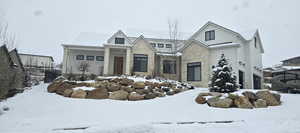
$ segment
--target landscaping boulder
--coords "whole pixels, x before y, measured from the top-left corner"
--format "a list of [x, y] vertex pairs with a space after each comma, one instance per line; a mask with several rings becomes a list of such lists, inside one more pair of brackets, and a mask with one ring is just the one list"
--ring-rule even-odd
[[217, 92], [210, 92], [211, 96], [218, 97], [220, 97], [224, 94]]
[[123, 87], [122, 85], [121, 90], [127, 91], [129, 93], [133, 92], [135, 89], [130, 87], [124, 86]]
[[233, 100], [229, 98], [220, 99], [219, 97], [212, 97], [214, 98], [209, 98], [207, 101], [208, 105], [213, 107], [222, 108], [227, 108], [231, 107], [231, 106], [233, 102]]
[[58, 86], [55, 92], [60, 95], [64, 95], [64, 91], [67, 89], [71, 89], [76, 87], [75, 84], [76, 86], [76, 82], [72, 82], [68, 81], [66, 82], [62, 82], [64, 83], [60, 84], [59, 88]]
[[203, 97], [207, 96], [211, 96], [213, 95], [209, 92], [204, 92], [202, 93], [201, 93], [197, 96], [202, 96]]
[[131, 92], [128, 97], [128, 100], [133, 101], [143, 100], [144, 98], [144, 96], [139, 94], [135, 92]]
[[109, 99], [118, 100], [127, 100], [129, 93], [123, 90], [117, 90], [119, 91], [115, 91], [111, 93], [110, 92]]
[[95, 89], [91, 91], [89, 91], [86, 97], [86, 98], [91, 99], [107, 99], [109, 95], [108, 91], [106, 90], [108, 89], [102, 88], [98, 88], [96, 89]]
[[64, 91], [64, 96], [66, 97], [70, 97], [73, 92], [73, 89], [67, 89], [65, 90]]
[[171, 96], [175, 94], [175, 92], [174, 91], [170, 91], [165, 93], [167, 94], [165, 95]]
[[120, 90], [120, 85], [113, 83], [111, 85], [110, 83], [108, 87], [107, 85], [107, 90], [110, 92], [112, 92]]
[[95, 81], [106, 81], [110, 80], [110, 78], [102, 77], [100, 76], [96, 78]]
[[281, 95], [276, 93], [272, 93], [276, 100], [280, 102], [281, 100]]
[[254, 102], [254, 107], [257, 108], [267, 108], [267, 102], [266, 101], [262, 99], [258, 99], [258, 100]]
[[[272, 93], [268, 91], [258, 91], [256, 94], [259, 99], [261, 99], [265, 100], [268, 106], [276, 106], [280, 105], [280, 101], [278, 101]], [[278, 96], [277, 97], [278, 99]]]
[[229, 93], [228, 95], [228, 99], [229, 98], [233, 100], [237, 99], [238, 98], [240, 97], [238, 95]]
[[246, 91], [242, 93], [244, 96], [248, 98], [251, 103], [252, 103], [258, 99], [258, 98], [254, 92], [248, 91]]
[[195, 100], [197, 102], [195, 103], [201, 104], [205, 104], [206, 102], [206, 98], [202, 97], [204, 96], [198, 95]]
[[141, 89], [145, 88], [145, 83], [143, 82], [136, 82], [133, 84], [133, 88], [137, 89]]
[[66, 77], [60, 76], [56, 78], [53, 82], [62, 82], [68, 79], [64, 78]]
[[149, 93], [145, 95], [144, 98], [147, 99], [153, 99], [157, 97], [158, 96], [154, 93]]
[[243, 96], [240, 96], [234, 100], [234, 105], [239, 108], [252, 109], [253, 107], [253, 106], [250, 101], [249, 101], [247, 97]]
[[80, 89], [76, 90], [75, 89], [71, 95], [72, 98], [85, 98], [87, 94], [84, 90]]
[[132, 85], [133, 83], [135, 81], [127, 78], [122, 78], [119, 83], [124, 86]]
[[161, 92], [153, 92], [155, 93], [157, 97], [165, 97], [167, 95]]
[[53, 93], [56, 91], [63, 82], [54, 82], [48, 86], [47, 89], [48, 92]]

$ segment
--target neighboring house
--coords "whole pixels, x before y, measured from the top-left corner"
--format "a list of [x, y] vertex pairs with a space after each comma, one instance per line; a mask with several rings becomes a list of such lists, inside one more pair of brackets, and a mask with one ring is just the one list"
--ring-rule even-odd
[[0, 61], [1, 59], [0, 68], [0, 99], [6, 97], [10, 90], [21, 88], [23, 88], [24, 84], [25, 77], [24, 69], [21, 62], [20, 61], [18, 55], [17, 50], [11, 50], [13, 51], [9, 52], [6, 46], [4, 45], [3, 44], [0, 48]]
[[300, 66], [300, 56], [296, 57], [295, 57], [281, 61], [284, 66]]
[[63, 44], [64, 52], [62, 73], [65, 75], [72, 74], [80, 74], [79, 64], [82, 62], [90, 63], [90, 67], [88, 71], [89, 74], [106, 75], [119, 75], [123, 74], [130, 75], [132, 74], [158, 76], [191, 83], [197, 86], [208, 87], [208, 83], [211, 77], [212, 68], [223, 53], [228, 58], [239, 83], [241, 84], [241, 88], [253, 88], [258, 89], [262, 88], [263, 77], [262, 66], [262, 55], [264, 51], [258, 30], [256, 30], [249, 35], [241, 34], [209, 21], [203, 26], [187, 40], [177, 40], [154, 38], [147, 38], [143, 36], [135, 37], [130, 37], [120, 30], [110, 37], [104, 45], [95, 46], [91, 46], [68, 44]]
[[52, 56], [37, 55], [29, 54], [19, 54], [21, 58], [21, 60], [25, 68], [25, 69], [34, 68], [42, 70], [52, 70], [54, 66], [54, 61]]

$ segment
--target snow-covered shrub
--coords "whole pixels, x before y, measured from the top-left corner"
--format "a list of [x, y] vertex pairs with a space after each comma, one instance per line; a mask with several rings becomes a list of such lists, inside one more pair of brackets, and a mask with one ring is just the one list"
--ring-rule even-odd
[[236, 91], [239, 86], [236, 81], [236, 77], [232, 72], [232, 68], [229, 64], [227, 59], [226, 59], [224, 54], [222, 54], [220, 59], [219, 60], [217, 65], [213, 67], [213, 72], [211, 80], [209, 84], [209, 88], [211, 92], [215, 92], [228, 93]]

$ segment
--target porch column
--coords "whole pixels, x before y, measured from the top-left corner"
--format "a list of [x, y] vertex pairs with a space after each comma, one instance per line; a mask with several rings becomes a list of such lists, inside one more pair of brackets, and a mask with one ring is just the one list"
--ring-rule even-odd
[[109, 73], [109, 63], [110, 49], [109, 47], [105, 47], [104, 56], [104, 68], [103, 73], [104, 75], [108, 75]]
[[130, 66], [131, 62], [131, 48], [127, 48], [126, 51], [126, 69], [125, 74], [127, 75], [131, 75], [131, 64]]

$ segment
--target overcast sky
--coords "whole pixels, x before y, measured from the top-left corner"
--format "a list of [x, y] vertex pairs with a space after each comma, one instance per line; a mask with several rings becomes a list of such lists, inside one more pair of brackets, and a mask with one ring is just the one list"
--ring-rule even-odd
[[240, 31], [258, 28], [260, 32], [265, 50], [263, 61], [264, 66], [268, 66], [280, 63], [281, 60], [295, 56], [300, 56], [300, 45], [299, 40], [300, 23], [299, 10], [300, 0], [198, 0], [100, 0], [0, 0], [0, 21], [8, 23], [10, 32], [17, 34], [18, 48], [20, 52], [53, 56], [56, 62], [62, 62], [63, 51], [60, 44], [74, 42], [80, 33], [87, 33], [95, 37], [95, 32], [99, 37], [100, 42], [107, 36], [111, 35], [119, 29], [130, 35], [137, 35], [142, 34], [146, 37], [160, 37], [168, 34], [168, 19], [178, 20], [183, 39], [189, 37], [208, 21], [212, 21], [218, 24], [226, 26], [234, 27]]

